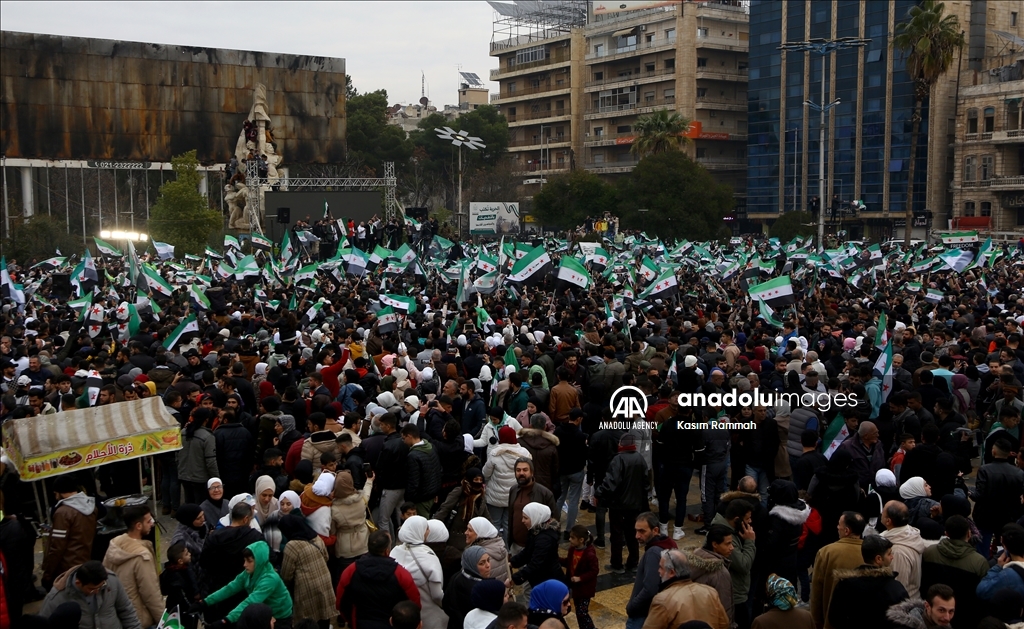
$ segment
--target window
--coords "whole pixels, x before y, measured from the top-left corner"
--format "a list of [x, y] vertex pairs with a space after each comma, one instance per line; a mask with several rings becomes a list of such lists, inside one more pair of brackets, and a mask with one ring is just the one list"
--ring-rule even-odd
[[968, 156], [964, 158], [964, 166], [963, 181], [968, 182], [972, 182], [976, 180], [977, 172], [977, 156]]
[[644, 102], [647, 103], [653, 103], [655, 99], [655, 94], [654, 90], [649, 92], [645, 92], [644, 95]]
[[707, 149], [702, 147], [698, 147], [697, 149], [696, 147], [696, 155], [697, 159], [703, 159], [707, 158]]
[[881, 59], [881, 55], [882, 49], [878, 49], [876, 50], [870, 50], [867, 55], [866, 62], [869, 63], [879, 62]]
[[664, 90], [663, 95], [666, 102], [674, 102], [675, 90], [674, 88], [669, 88]]
[[978, 112], [975, 108], [968, 111], [967, 116], [967, 127], [966, 134], [974, 134], [978, 133]]
[[653, 45], [654, 39], [654, 35], [653, 33], [649, 33], [645, 35], [645, 41], [648, 46], [649, 46]]
[[597, 164], [603, 164], [605, 161], [605, 155], [602, 153], [596, 153], [593, 155], [594, 163]]
[[698, 56], [697, 61], [697, 67], [700, 68], [706, 68], [707, 66], [708, 59], [706, 58], [699, 58]]
[[975, 217], [975, 202], [971, 201], [964, 202], [963, 216], [968, 217]]
[[637, 36], [634, 34], [630, 34], [625, 36], [617, 38], [616, 52], [623, 52], [636, 50], [637, 44]]
[[710, 30], [706, 27], [698, 27], [697, 30], [697, 37], [700, 38], [704, 38], [708, 37], [708, 30]]
[[626, 133], [630, 133], [632, 129], [630, 125], [620, 125], [616, 127], [616, 133], [621, 134]]
[[984, 111], [984, 133], [991, 133], [994, 131], [994, 127], [995, 111], [994, 107], [987, 107]]
[[697, 98], [700, 99], [704, 99], [706, 96], [707, 92], [707, 88], [698, 87], [697, 90]]
[[536, 46], [517, 51], [516, 56], [515, 63], [518, 64], [530, 63], [544, 60], [546, 57], [546, 51], [545, 46]]
[[604, 131], [603, 127], [595, 127], [594, 130], [594, 134], [596, 137], [600, 137], [604, 135], [603, 131]]
[[994, 155], [985, 155], [981, 157], [981, 166], [979, 179], [982, 181], [986, 181], [990, 180], [993, 174], [994, 166]]
[[594, 72], [594, 80], [597, 81], [603, 80], [603, 72]]
[[991, 202], [981, 202], [980, 207], [980, 216], [985, 217], [990, 217], [992, 214], [992, 206]]
[[651, 62], [649, 63], [645, 63], [644, 70], [646, 72], [650, 73], [654, 72], [656, 67], [655, 63]]
[[605, 52], [605, 48], [604, 44], [594, 44], [594, 52], [595, 56], [600, 57], [604, 56]]
[[509, 94], [514, 94], [516, 91], [516, 82], [511, 82], [507, 84], [507, 90]]
[[540, 87], [541, 83], [539, 79], [532, 79], [531, 82], [531, 88], [535, 89]]
[[1011, 12], [1011, 26], [1017, 26], [1018, 20], [1018, 13], [1016, 12]]
[[670, 59], [665, 59], [664, 64], [665, 69], [674, 69], [675, 65], [675, 59], [673, 58], [668, 58]]
[[564, 109], [564, 100], [557, 100], [555, 104], [555, 108], [559, 110], [560, 110]]
[[676, 28], [672, 28], [665, 31], [665, 37], [668, 42], [675, 42], [676, 38]]

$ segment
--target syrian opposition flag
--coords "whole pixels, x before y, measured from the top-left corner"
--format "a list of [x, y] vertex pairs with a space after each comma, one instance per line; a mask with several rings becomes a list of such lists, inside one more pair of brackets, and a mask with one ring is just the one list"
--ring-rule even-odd
[[784, 323], [775, 316], [775, 311], [762, 300], [758, 300], [759, 310], [760, 316], [770, 325], [777, 328], [783, 328]]
[[98, 238], [94, 238], [95, 243], [100, 254], [105, 256], [116, 257], [122, 257], [122, 252], [117, 248]]
[[893, 357], [892, 344], [887, 344], [885, 350], [881, 353], [874, 366], [872, 372], [874, 376], [878, 377], [882, 380], [881, 391], [883, 404], [892, 390], [893, 384]]
[[[194, 306], [202, 310], [210, 310], [210, 302], [205, 294], [205, 290], [198, 284], [191, 284], [189, 291], [189, 297]], [[264, 301], [265, 299], [265, 293], [264, 295]]]
[[235, 276], [238, 281], [243, 281], [249, 278], [257, 278], [260, 276], [261, 272], [260, 268], [253, 255], [247, 255], [240, 260], [235, 270]]
[[407, 264], [417, 257], [416, 253], [411, 249], [407, 243], [404, 243], [392, 256], [399, 259], [402, 264]]
[[173, 288], [157, 271], [147, 264], [142, 264], [142, 273], [149, 288], [160, 293], [165, 296], [170, 296], [173, 292]]
[[15, 284], [10, 276], [6, 263], [5, 257], [0, 257], [0, 297], [8, 298], [18, 304], [25, 304], [25, 296], [24, 291], [20, 284]]
[[795, 296], [793, 290], [790, 276], [781, 276], [766, 282], [750, 287], [749, 294], [752, 300], [759, 300], [763, 301], [775, 311], [785, 306], [790, 305], [795, 303]]
[[387, 294], [380, 294], [379, 297], [380, 302], [407, 314], [415, 314], [417, 306], [415, 299], [399, 295]]
[[557, 279], [585, 290], [590, 287], [593, 283], [591, 276], [578, 260], [569, 256], [562, 256], [557, 273]]
[[271, 251], [273, 246], [272, 241], [265, 237], [257, 233], [252, 233], [249, 238], [252, 249], [262, 251]]
[[125, 342], [137, 333], [141, 325], [141, 319], [136, 306], [125, 302], [118, 307], [117, 312], [117, 317], [119, 321], [117, 326], [120, 333], [120, 339]]
[[176, 608], [173, 613], [165, 610], [156, 629], [182, 629], [182, 625], [180, 619], [180, 611]]
[[76, 280], [80, 283], [91, 282], [98, 282], [98, 275], [94, 259], [87, 248], [82, 259], [73, 272], [72, 281]]
[[85, 314], [85, 321], [88, 327], [88, 331], [91, 338], [98, 336], [103, 329], [104, 325], [105, 313], [103, 306], [100, 304], [92, 304]]
[[314, 263], [301, 268], [294, 274], [293, 279], [294, 283], [298, 284], [306, 281], [310, 281], [315, 278], [319, 265], [318, 263]]
[[66, 305], [81, 312], [83, 309], [87, 309], [91, 306], [93, 298], [93, 293], [91, 292], [83, 297], [68, 301]]
[[585, 258], [586, 262], [590, 263], [595, 271], [603, 271], [608, 265], [610, 257], [609, 252], [600, 247], [596, 247], [592, 252], [586, 254]]
[[490, 273], [496, 271], [498, 267], [498, 261], [481, 251], [477, 256], [476, 267], [485, 273]]
[[491, 272], [476, 278], [472, 283], [473, 288], [472, 291], [479, 294], [488, 295], [492, 294], [498, 287], [498, 276], [497, 272]]
[[378, 330], [379, 334], [384, 334], [397, 331], [399, 327], [399, 315], [394, 311], [392, 307], [388, 306], [377, 312]]
[[543, 246], [538, 246], [531, 250], [514, 264], [510, 273], [507, 279], [511, 282], [526, 284], [531, 284], [542, 280], [547, 271], [552, 264], [551, 258]]
[[346, 264], [346, 272], [352, 275], [361, 275], [365, 274], [369, 263], [368, 256], [362, 251], [354, 247], [341, 255]]
[[163, 347], [171, 352], [178, 344], [182, 342], [185, 337], [192, 334], [198, 334], [199, 328], [195, 314], [191, 314], [185, 318], [171, 334], [164, 340]]
[[924, 296], [926, 302], [935, 304], [939, 303], [943, 300], [944, 296], [943, 292], [938, 290], [929, 288], [926, 292]]
[[235, 270], [226, 260], [222, 260], [217, 267], [217, 274], [223, 279], [233, 279], [235, 274]]
[[309, 322], [313, 322], [316, 318], [326, 302], [321, 299], [314, 303], [306, 312], [304, 316]]
[[887, 326], [887, 315], [883, 312], [880, 316], [877, 328], [875, 340], [875, 346], [877, 349], [884, 350], [889, 344], [890, 335]]
[[286, 230], [282, 239], [280, 247], [280, 256], [282, 264], [287, 264], [291, 259], [297, 255], [299, 249], [291, 242], [290, 230]]
[[914, 264], [909, 268], [909, 272], [914, 273], [921, 273], [930, 269], [937, 263], [939, 262], [939, 258], [936, 256], [918, 262]]
[[382, 262], [390, 257], [392, 253], [391, 251], [379, 245], [376, 245], [373, 251], [368, 257], [366, 266], [367, 270], [371, 272], [377, 268]]
[[922, 290], [922, 283], [915, 283], [909, 282], [905, 284], [904, 289], [909, 292], [918, 293]]
[[204, 253], [205, 256], [218, 260], [223, 259], [224, 256], [210, 248], [211, 247], [206, 247]]
[[657, 299], [666, 299], [676, 295], [679, 293], [678, 281], [673, 270], [668, 270], [659, 277], [646, 289], [640, 294], [639, 299], [651, 302]]
[[948, 246], [955, 246], [965, 244], [970, 244], [977, 243], [979, 240], [978, 231], [969, 231], [967, 232], [956, 232], [942, 235], [941, 238], [942, 244]]
[[652, 281], [659, 276], [659, 271], [658, 266], [649, 257], [645, 255], [642, 259], [638, 273], [648, 281]]
[[67, 257], [52, 257], [42, 261], [29, 268], [32, 269], [36, 269], [38, 268], [45, 272], [52, 271], [65, 265]]
[[958, 273], [962, 272], [966, 268], [970, 265], [974, 258], [973, 252], [967, 249], [954, 248], [951, 248], [939, 255], [939, 258], [944, 266]]
[[174, 258], [174, 252], [175, 248], [174, 245], [159, 242], [154, 240], [152, 243], [160, 260], [168, 260]]
[[481, 330], [486, 330], [488, 325], [493, 327], [495, 324], [493, 319], [485, 309], [481, 307], [476, 307], [477, 323], [477, 327]]
[[225, 234], [223, 244], [226, 253], [230, 248], [236, 250], [240, 252], [241, 248], [240, 244], [237, 238], [229, 234]]

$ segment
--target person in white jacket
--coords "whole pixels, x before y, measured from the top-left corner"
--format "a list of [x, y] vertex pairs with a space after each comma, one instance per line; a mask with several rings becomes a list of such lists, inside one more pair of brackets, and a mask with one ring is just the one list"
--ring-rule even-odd
[[893, 558], [891, 566], [898, 582], [902, 583], [911, 599], [920, 597], [921, 576], [923, 552], [928, 547], [937, 544], [939, 540], [931, 541], [922, 538], [918, 529], [909, 525], [909, 511], [906, 505], [901, 502], [893, 500], [886, 503], [882, 515], [882, 521], [887, 530], [880, 535], [893, 543]]
[[443, 574], [439, 559], [425, 543], [429, 534], [429, 521], [421, 516], [413, 516], [404, 522], [398, 534], [400, 544], [392, 549], [390, 556], [410, 573], [420, 593], [422, 627], [447, 627], [448, 619], [447, 615], [441, 608], [443, 597]]
[[485, 422], [478, 437], [473, 442], [473, 448], [486, 448], [487, 459], [489, 459], [493, 450], [499, 445], [499, 434], [500, 429], [506, 426], [511, 427], [517, 435], [522, 430], [522, 426], [518, 421], [507, 414], [499, 407], [491, 407], [488, 411], [488, 417], [489, 421]]
[[518, 444], [516, 430], [507, 424], [498, 430], [498, 444], [488, 454], [487, 461], [482, 471], [485, 479], [485, 499], [488, 506], [489, 519], [503, 537], [508, 527], [508, 503], [510, 491], [515, 484], [515, 464], [518, 459], [523, 458], [532, 460], [532, 456], [526, 448]]

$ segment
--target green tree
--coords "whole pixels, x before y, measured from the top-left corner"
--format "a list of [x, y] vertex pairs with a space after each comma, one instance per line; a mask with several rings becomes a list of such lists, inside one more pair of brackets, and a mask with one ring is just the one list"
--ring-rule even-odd
[[550, 176], [547, 182], [534, 197], [532, 213], [543, 225], [571, 229], [583, 224], [588, 216], [599, 217], [606, 211], [613, 211], [617, 208], [618, 200], [616, 189], [595, 174], [585, 170], [576, 170], [566, 174]]
[[782, 242], [788, 242], [795, 236], [810, 236], [815, 234], [815, 227], [812, 216], [809, 212], [803, 211], [790, 211], [782, 214], [774, 223], [770, 229], [770, 236], [777, 238]]
[[914, 199], [914, 182], [917, 151], [924, 100], [930, 95], [931, 87], [951, 66], [954, 54], [964, 46], [965, 40], [956, 15], [946, 15], [944, 3], [933, 0], [925, 0], [909, 9], [906, 20], [898, 24], [892, 43], [893, 49], [901, 52], [906, 58], [906, 69], [915, 85], [912, 121], [906, 214], [905, 247], [910, 248], [912, 232]]
[[8, 261], [19, 260], [25, 269], [37, 262], [56, 255], [58, 250], [65, 256], [82, 250], [82, 234], [68, 233], [65, 221], [46, 215], [37, 214], [29, 218], [12, 221], [10, 237], [6, 243], [5, 251]]
[[150, 213], [149, 226], [150, 236], [155, 240], [174, 245], [176, 255], [182, 255], [186, 253], [199, 254], [204, 251], [210, 233], [223, 227], [223, 217], [220, 212], [209, 209], [207, 199], [198, 190], [201, 177], [197, 171], [198, 163], [195, 150], [172, 158], [172, 165], [176, 178], [161, 185], [158, 198]]
[[404, 130], [397, 126], [388, 124], [388, 104], [387, 93], [384, 89], [371, 92], [358, 94], [347, 100], [346, 106], [347, 120], [347, 143], [350, 155], [359, 161], [363, 173], [370, 176], [383, 176], [383, 163], [390, 161], [396, 163], [396, 175], [401, 176], [406, 170], [413, 151], [413, 145], [408, 139]]
[[683, 145], [691, 140], [684, 135], [690, 126], [691, 121], [677, 113], [666, 110], [661, 110], [652, 114], [639, 117], [634, 126], [636, 138], [630, 150], [641, 158], [651, 155], [680, 149]]
[[[691, 159], [681, 151], [668, 151], [649, 156], [641, 160], [630, 175], [620, 181], [619, 196], [622, 200], [618, 212], [624, 229], [646, 229], [650, 235], [665, 238], [685, 238], [691, 240], [706, 240], [719, 237], [725, 230], [722, 219], [735, 208], [731, 187], [717, 182], [704, 167]], [[643, 208], [647, 212], [637, 212]]]

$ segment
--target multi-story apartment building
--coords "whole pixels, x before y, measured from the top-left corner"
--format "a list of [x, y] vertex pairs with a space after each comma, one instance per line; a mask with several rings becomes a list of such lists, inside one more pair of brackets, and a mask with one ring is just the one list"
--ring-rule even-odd
[[745, 190], [746, 167], [748, 11], [745, 3], [738, 0], [719, 0], [702, 2], [667, 3], [643, 10], [598, 12], [596, 8], [586, 29], [583, 96], [586, 104], [584, 123], [585, 168], [601, 174], [627, 173], [637, 164], [637, 156], [630, 150], [636, 136], [634, 127], [639, 117], [661, 110], [676, 112], [693, 121], [688, 136], [687, 152], [711, 171], [717, 179], [731, 185], [741, 208]]
[[[779, 50], [781, 43], [847, 37], [869, 39], [867, 46], [840, 50], [825, 57], [826, 102], [841, 101], [826, 116], [825, 191], [823, 207], [829, 231], [846, 230], [850, 238], [902, 236], [908, 193], [913, 85], [905, 69], [905, 56], [890, 46], [896, 27], [918, 1], [863, 2], [859, 0], [751, 0], [748, 163], [748, 217], [756, 223], [769, 224], [784, 210], [809, 209], [811, 200], [819, 195], [819, 114], [804, 101], [819, 102], [822, 84], [822, 57], [814, 53]], [[921, 133], [916, 157], [913, 238], [923, 238], [929, 229], [947, 228], [949, 218], [954, 216], [954, 132], [960, 112], [956, 94], [965, 87], [963, 74], [980, 69], [988, 59], [1022, 47], [997, 33], [1007, 31], [1019, 38], [1018, 14], [1024, 15], [1024, 1], [948, 0], [944, 8], [959, 19], [967, 44], [948, 72], [934, 85], [922, 111]], [[862, 201], [864, 209], [852, 211], [849, 201]], [[841, 211], [831, 211], [838, 201]]]

